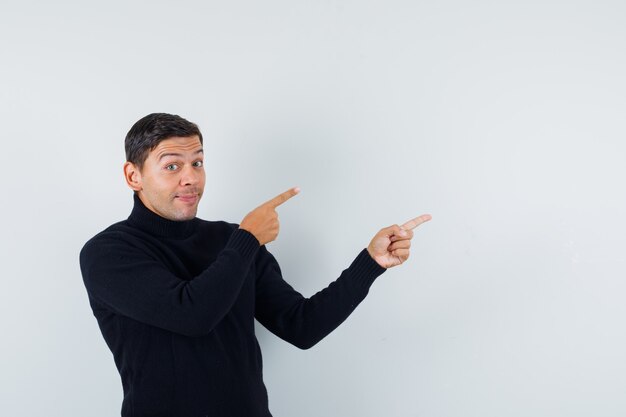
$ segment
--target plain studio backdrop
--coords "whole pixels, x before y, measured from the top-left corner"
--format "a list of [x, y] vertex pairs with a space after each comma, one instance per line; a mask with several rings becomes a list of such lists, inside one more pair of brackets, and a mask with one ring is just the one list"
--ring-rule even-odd
[[279, 208], [282, 233], [268, 248], [281, 264], [285, 279], [308, 297], [335, 280], [379, 229], [430, 212], [434, 219], [416, 230], [410, 261], [378, 277], [368, 296], [342, 326], [310, 350], [298, 350], [257, 325], [271, 410], [276, 417], [349, 416], [491, 417], [512, 416], [626, 416], [626, 302], [626, 186], [626, 4], [621, 1], [264, 1], [18, 2], [3, 0], [0, 6], [0, 117], [2, 136], [2, 251], [0, 413], [5, 416], [119, 416], [122, 383], [90, 309], [78, 264], [78, 252], [88, 238], [131, 213], [132, 197], [122, 178], [123, 137], [135, 121], [151, 112], [173, 112], [199, 124], [205, 138], [207, 185], [198, 217], [238, 222], [256, 206], [294, 185], [303, 192]]

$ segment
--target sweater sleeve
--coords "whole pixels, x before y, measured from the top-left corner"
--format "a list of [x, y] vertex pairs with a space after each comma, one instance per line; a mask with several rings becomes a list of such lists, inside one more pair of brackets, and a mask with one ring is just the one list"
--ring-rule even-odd
[[259, 241], [250, 233], [239, 228], [233, 232], [225, 246], [211, 265], [191, 280], [179, 279], [159, 262], [145, 252], [130, 244], [126, 244], [114, 235], [101, 235], [86, 243], [80, 254], [80, 264], [84, 282], [90, 297], [112, 311], [143, 323], [188, 336], [199, 336], [209, 333], [229, 311], [237, 298], [259, 247]]
[[302, 349], [309, 349], [340, 325], [366, 296], [374, 280], [386, 270], [373, 260], [366, 249], [362, 250], [348, 268], [344, 270], [338, 278], [327, 287], [309, 298], [304, 297], [283, 280], [277, 260], [262, 246], [258, 256], [255, 316], [260, 323], [278, 337]]

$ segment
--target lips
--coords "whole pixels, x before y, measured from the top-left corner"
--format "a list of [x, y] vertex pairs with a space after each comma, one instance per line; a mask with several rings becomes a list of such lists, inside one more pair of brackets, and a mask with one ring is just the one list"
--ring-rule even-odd
[[187, 195], [177, 195], [175, 198], [182, 202], [187, 203], [194, 203], [199, 199], [198, 194], [191, 194]]

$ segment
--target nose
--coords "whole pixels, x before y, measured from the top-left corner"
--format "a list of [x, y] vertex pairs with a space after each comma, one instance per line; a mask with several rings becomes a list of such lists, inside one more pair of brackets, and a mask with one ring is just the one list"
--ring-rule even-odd
[[180, 183], [182, 186], [197, 185], [200, 181], [200, 179], [203, 174], [203, 172], [201, 168], [194, 167], [190, 165], [185, 165], [182, 170], [180, 179]]

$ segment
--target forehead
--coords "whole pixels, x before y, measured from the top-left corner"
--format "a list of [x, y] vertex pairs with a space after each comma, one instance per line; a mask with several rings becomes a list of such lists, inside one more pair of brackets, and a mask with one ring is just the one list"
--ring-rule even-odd
[[155, 157], [157, 159], [166, 154], [177, 154], [196, 153], [202, 150], [202, 145], [198, 136], [194, 135], [195, 136], [183, 137], [172, 137], [162, 140], [155, 148], [150, 151], [149, 157]]

